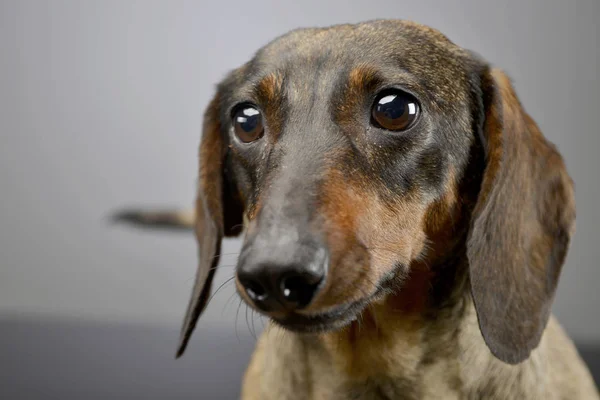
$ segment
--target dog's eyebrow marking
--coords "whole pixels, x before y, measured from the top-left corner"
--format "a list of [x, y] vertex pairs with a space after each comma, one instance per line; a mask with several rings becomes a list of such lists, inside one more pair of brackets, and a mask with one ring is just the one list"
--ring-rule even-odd
[[281, 97], [283, 89], [283, 84], [284, 78], [282, 73], [278, 71], [267, 74], [259, 80], [255, 87], [255, 92], [258, 98], [266, 104], [276, 101]]
[[339, 96], [337, 92], [332, 102], [334, 106], [333, 110], [337, 121], [341, 124], [352, 124], [354, 120], [356, 111], [360, 108], [361, 103], [365, 100], [365, 95], [375, 90], [378, 85], [380, 85], [383, 80], [377, 68], [368, 64], [360, 64], [353, 68], [346, 74], [342, 75], [338, 82]]
[[284, 90], [284, 84], [285, 78], [283, 73], [279, 71], [275, 71], [268, 74], [260, 79], [254, 87], [254, 92], [256, 97], [259, 101], [263, 105], [269, 127], [273, 137], [277, 137], [282, 129], [285, 116], [283, 103], [285, 95]]
[[370, 86], [374, 83], [379, 81], [378, 74], [377, 70], [373, 66], [366, 64], [362, 64], [358, 66], [353, 68], [348, 75], [348, 84], [351, 90], [355, 90], [358, 91], [362, 90], [366, 87]]
[[352, 68], [346, 77], [344, 99], [345, 97], [345, 103], [354, 106], [357, 101], [361, 101], [366, 94], [374, 91], [383, 80], [382, 76], [374, 66], [366, 64], [362, 64]]

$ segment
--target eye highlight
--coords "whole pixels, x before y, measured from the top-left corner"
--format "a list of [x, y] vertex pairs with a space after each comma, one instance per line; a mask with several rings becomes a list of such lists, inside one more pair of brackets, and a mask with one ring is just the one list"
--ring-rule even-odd
[[242, 142], [247, 143], [254, 141], [262, 137], [264, 133], [264, 127], [261, 112], [254, 106], [248, 104], [244, 104], [234, 109], [233, 118], [234, 131], [236, 135]]
[[417, 118], [419, 111], [419, 105], [412, 95], [397, 89], [393, 89], [384, 91], [378, 95], [372, 107], [372, 118], [375, 124], [384, 129], [392, 131], [402, 131], [408, 129], [414, 122]]

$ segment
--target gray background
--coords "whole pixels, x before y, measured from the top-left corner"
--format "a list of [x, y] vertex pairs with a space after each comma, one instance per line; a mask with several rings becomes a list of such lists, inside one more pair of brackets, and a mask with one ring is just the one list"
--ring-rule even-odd
[[[509, 73], [525, 106], [550, 140], [557, 144], [577, 185], [578, 228], [560, 284], [554, 310], [569, 333], [585, 347], [600, 342], [600, 301], [596, 292], [600, 279], [599, 149], [600, 87], [597, 78], [599, 1], [483, 1], [479, 0], [399, 1], [213, 1], [209, 2], [155, 1], [1, 1], [0, 9], [0, 285], [0, 398], [67, 398], [71, 397], [156, 398], [227, 398], [238, 391], [238, 380], [254, 340], [243, 306], [235, 323], [239, 302], [231, 284], [219, 291], [205, 314], [183, 361], [173, 361], [177, 333], [195, 274], [196, 250], [191, 234], [146, 233], [109, 226], [105, 218], [110, 211], [128, 204], [190, 206], [194, 195], [201, 113], [213, 93], [214, 84], [229, 70], [245, 62], [262, 44], [293, 28], [383, 18], [409, 18], [438, 28], [458, 44], [476, 51]], [[232, 276], [235, 254], [226, 256], [216, 284]], [[240, 248], [237, 241], [226, 241], [224, 252], [235, 253]]]

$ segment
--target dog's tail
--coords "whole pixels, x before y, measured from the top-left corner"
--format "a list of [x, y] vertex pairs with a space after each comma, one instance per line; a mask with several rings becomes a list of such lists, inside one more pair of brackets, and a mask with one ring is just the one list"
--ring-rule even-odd
[[194, 229], [195, 211], [192, 209], [154, 209], [130, 208], [117, 211], [111, 215], [111, 221], [117, 223], [125, 223], [139, 228], [148, 229], [179, 230], [187, 231]]

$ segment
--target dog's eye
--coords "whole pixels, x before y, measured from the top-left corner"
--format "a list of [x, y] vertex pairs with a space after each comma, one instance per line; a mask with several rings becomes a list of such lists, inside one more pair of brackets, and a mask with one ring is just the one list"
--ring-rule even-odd
[[379, 127], [392, 131], [400, 131], [408, 129], [416, 119], [418, 114], [418, 103], [412, 96], [399, 90], [387, 90], [378, 95], [372, 108], [372, 117], [374, 121]]
[[263, 137], [264, 129], [261, 112], [251, 105], [243, 105], [234, 112], [233, 120], [235, 135], [243, 142], [248, 143]]

